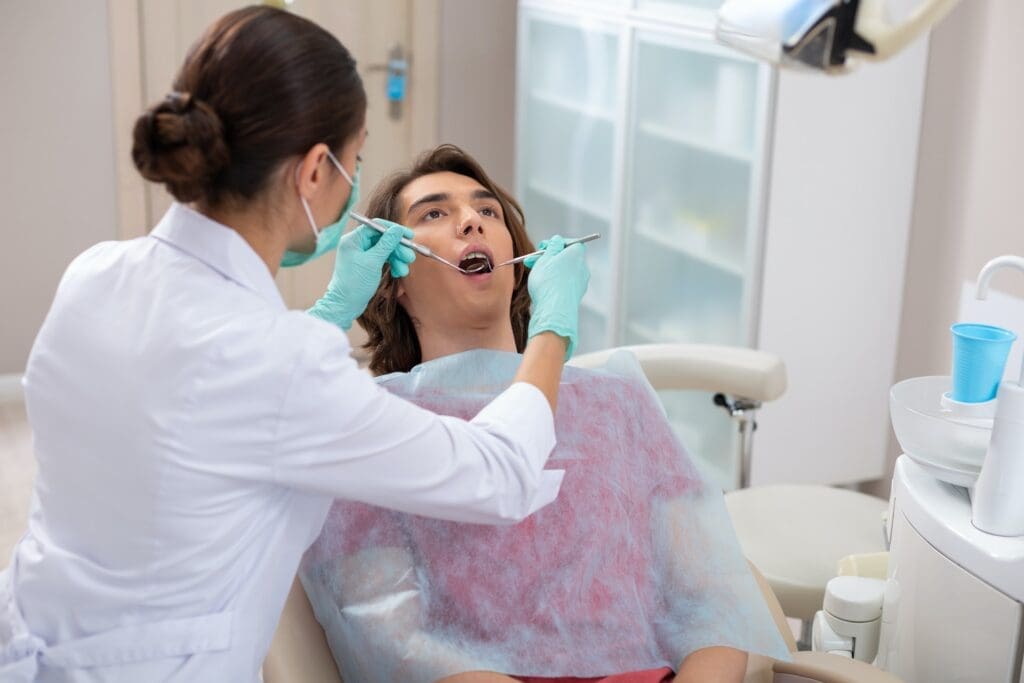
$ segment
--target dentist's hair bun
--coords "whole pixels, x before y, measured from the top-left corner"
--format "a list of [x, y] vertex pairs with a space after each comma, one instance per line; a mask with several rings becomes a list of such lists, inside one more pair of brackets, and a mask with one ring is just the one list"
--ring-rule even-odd
[[164, 184], [177, 201], [186, 203], [202, 199], [218, 173], [227, 167], [231, 159], [221, 119], [211, 106], [188, 93], [172, 92], [136, 120], [131, 158], [145, 179]]

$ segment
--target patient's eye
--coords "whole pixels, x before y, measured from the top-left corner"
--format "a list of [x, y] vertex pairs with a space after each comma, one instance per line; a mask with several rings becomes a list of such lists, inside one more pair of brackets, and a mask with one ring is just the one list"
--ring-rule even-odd
[[435, 220], [443, 216], [443, 213], [438, 209], [431, 209], [422, 216], [423, 220]]
[[492, 207], [485, 207], [481, 209], [480, 214], [490, 216], [496, 218], [500, 218], [500, 212], [496, 209]]

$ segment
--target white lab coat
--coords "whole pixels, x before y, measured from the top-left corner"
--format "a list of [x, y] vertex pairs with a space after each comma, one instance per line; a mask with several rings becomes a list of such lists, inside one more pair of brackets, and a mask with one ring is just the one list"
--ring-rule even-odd
[[81, 254], [68, 269], [31, 353], [25, 377], [26, 402], [38, 464], [29, 528], [0, 579], [0, 681], [255, 681], [302, 553], [318, 534], [332, 499], [341, 497], [454, 520], [513, 523], [555, 498], [562, 472], [542, 470], [554, 444], [552, 412], [539, 389], [516, 383], [470, 422], [435, 415], [387, 394], [353, 363], [346, 337], [335, 327], [300, 312], [286, 310], [267, 267], [237, 233], [181, 205], [174, 204], [150, 236], [127, 242], [102, 243]]

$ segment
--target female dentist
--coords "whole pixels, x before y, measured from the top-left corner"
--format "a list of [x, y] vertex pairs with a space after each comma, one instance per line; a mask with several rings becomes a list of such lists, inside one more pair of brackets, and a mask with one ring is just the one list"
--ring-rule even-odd
[[23, 384], [38, 463], [29, 527], [0, 578], [0, 681], [255, 681], [302, 553], [318, 534], [332, 499], [341, 497], [443, 519], [514, 523], [555, 498], [562, 473], [542, 470], [554, 443], [552, 414], [567, 343], [575, 342], [579, 303], [588, 279], [581, 248], [551, 249], [536, 263], [529, 282], [535, 309], [518, 381], [469, 422], [434, 415], [388, 395], [351, 361], [343, 329], [364, 310], [388, 261], [394, 274], [403, 274], [414, 254], [397, 243], [406, 229], [394, 225], [382, 238], [361, 229], [339, 239], [337, 268], [325, 295], [309, 314], [287, 311], [272, 280], [279, 264], [296, 264], [332, 249], [356, 200], [366, 98], [352, 58], [338, 41], [315, 24], [283, 11], [253, 6], [217, 21], [190, 51], [168, 98], [139, 118], [135, 130], [134, 160], [144, 177], [165, 184], [176, 202], [147, 238], [95, 245], [70, 264], [32, 350]]

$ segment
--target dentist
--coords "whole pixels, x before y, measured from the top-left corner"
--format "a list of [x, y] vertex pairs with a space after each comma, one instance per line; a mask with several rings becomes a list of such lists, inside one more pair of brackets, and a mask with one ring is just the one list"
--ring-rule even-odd
[[[38, 464], [29, 527], [0, 578], [0, 681], [256, 681], [300, 557], [317, 536], [333, 498], [340, 497], [427, 516], [482, 523], [514, 523], [555, 498], [562, 473], [543, 469], [554, 442], [552, 414], [568, 342], [576, 340], [578, 307], [588, 280], [582, 247], [548, 250], [533, 267], [529, 285], [534, 304], [529, 340], [516, 381], [470, 422], [435, 415], [384, 393], [352, 360], [344, 333], [376, 290], [385, 263], [400, 277], [415, 254], [398, 243], [406, 229], [394, 224], [384, 236], [362, 229], [340, 236], [356, 200], [367, 100], [352, 57], [334, 37], [308, 20], [269, 7], [250, 7], [224, 16], [192, 47], [169, 96], [138, 119], [132, 156], [143, 177], [164, 184], [177, 201], [147, 238], [95, 245], [69, 265], [29, 358], [23, 386]], [[337, 266], [326, 293], [308, 314], [287, 311], [273, 282], [279, 265], [299, 265], [337, 246]]]

